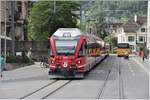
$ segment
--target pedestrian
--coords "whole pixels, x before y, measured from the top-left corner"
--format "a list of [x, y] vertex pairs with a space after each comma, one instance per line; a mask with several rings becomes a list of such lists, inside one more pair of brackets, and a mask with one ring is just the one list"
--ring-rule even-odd
[[144, 62], [144, 52], [143, 48], [141, 48], [140, 55], [140, 56]]
[[139, 52], [139, 57], [141, 57], [141, 49]]
[[0, 57], [0, 62], [1, 66], [0, 67], [1, 67], [1, 71], [6, 71], [5, 64], [5, 60], [3, 56]]
[[30, 60], [31, 58], [31, 53], [32, 55], [31, 49], [32, 48], [30, 48], [27, 54], [27, 56]]

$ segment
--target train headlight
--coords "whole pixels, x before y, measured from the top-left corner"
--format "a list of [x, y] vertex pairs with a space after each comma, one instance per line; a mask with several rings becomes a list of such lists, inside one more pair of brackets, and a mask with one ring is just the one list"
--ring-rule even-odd
[[82, 62], [80, 60], [76, 62], [79, 64]]
[[66, 62], [64, 62], [63, 67], [65, 67], [65, 69], [68, 65], [68, 63]]
[[52, 59], [51, 63], [54, 64], [55, 63]]

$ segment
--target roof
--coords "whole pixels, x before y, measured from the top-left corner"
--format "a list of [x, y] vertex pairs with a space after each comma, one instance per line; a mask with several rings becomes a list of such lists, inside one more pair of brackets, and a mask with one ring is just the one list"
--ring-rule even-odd
[[142, 25], [147, 22], [147, 17], [143, 16], [137, 16], [137, 23], [140, 25]]
[[122, 25], [123, 26], [124, 32], [134, 32], [135, 33], [140, 26], [140, 25], [133, 21], [131, 21], [129, 20], [128, 22]]
[[135, 33], [140, 27], [141, 26], [145, 23], [147, 22], [147, 21], [146, 17], [137, 16], [137, 20], [135, 23], [134, 19], [131, 19], [129, 20], [124, 24], [121, 26], [124, 28], [124, 32], [134, 32]]

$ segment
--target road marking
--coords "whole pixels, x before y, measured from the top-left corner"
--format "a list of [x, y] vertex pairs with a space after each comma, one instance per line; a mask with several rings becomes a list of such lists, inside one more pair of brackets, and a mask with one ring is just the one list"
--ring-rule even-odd
[[140, 67], [141, 68], [148, 74], [149, 74], [149, 69], [146, 69], [145, 66], [138, 61], [134, 58], [133, 59]]

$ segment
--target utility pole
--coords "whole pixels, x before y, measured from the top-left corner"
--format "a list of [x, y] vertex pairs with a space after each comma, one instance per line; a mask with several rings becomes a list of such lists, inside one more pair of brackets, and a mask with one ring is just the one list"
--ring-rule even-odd
[[148, 10], [147, 19], [147, 34], [146, 32], [147, 36], [146, 34], [147, 38], [146, 41], [147, 39], [147, 47], [149, 51], [149, 60], [150, 58], [150, 0], [148, 0], [148, 8], [147, 12]]
[[82, 28], [82, 1], [80, 1], [80, 28]]
[[56, 13], [56, 1], [54, 0], [54, 13]]
[[5, 16], [4, 14], [5, 18], [5, 30], [4, 34], [5, 38], [4, 39], [5, 41], [4, 44], [5, 42], [4, 47], [4, 58], [5, 64], [4, 68], [6, 68], [6, 59], [7, 47], [7, 42], [6, 38], [7, 28], [7, 1], [5, 1], [5, 8], [4, 6], [5, 10], [4, 8], [5, 12], [4, 10]]
[[[1, 18], [2, 20], [1, 16], [2, 17], [1, 4], [2, 1], [0, 1], [0, 59], [1, 60], [1, 37], [2, 33], [1, 24]], [[0, 61], [0, 62], [1, 62], [0, 65], [0, 77], [2, 77], [2, 65], [1, 64], [3, 62]]]
[[149, 48], [150, 50], [150, 0], [148, 0], [148, 7], [147, 12], [148, 10], [147, 14], [148, 12], [147, 17], [147, 40], [146, 38], [147, 42], [147, 48]]
[[15, 55], [15, 30], [14, 21], [14, 17], [15, 5], [15, 1], [11, 1], [11, 30], [12, 44], [12, 54]]

